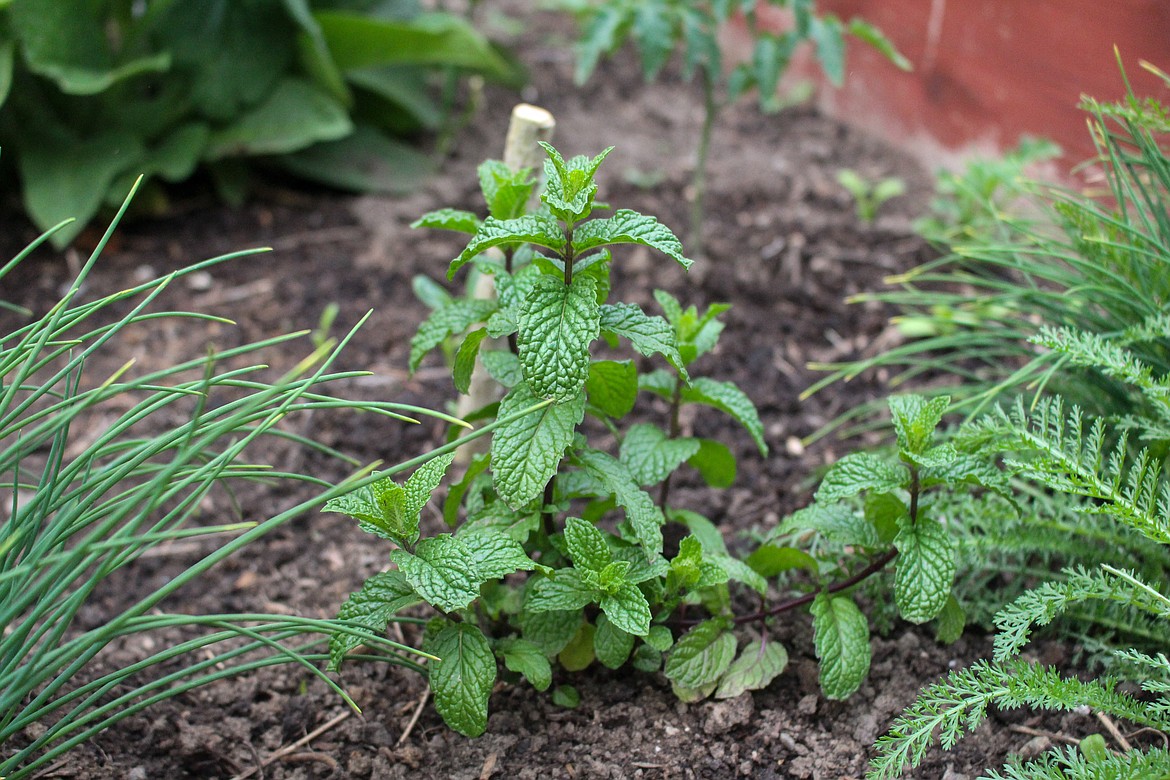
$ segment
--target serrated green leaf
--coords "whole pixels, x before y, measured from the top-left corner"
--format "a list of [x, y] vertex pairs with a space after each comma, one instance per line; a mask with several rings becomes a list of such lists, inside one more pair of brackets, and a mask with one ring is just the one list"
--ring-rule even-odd
[[433, 458], [417, 468], [407, 480], [404, 486], [405, 509], [413, 518], [413, 525], [417, 531], [418, 517], [422, 510], [430, 500], [431, 495], [441, 482], [447, 470], [454, 459], [454, 453], [447, 453]]
[[698, 540], [692, 535], [683, 538], [679, 544], [679, 552], [670, 562], [670, 569], [666, 583], [668, 592], [686, 591], [698, 583], [702, 574], [702, 546]]
[[[443, 518], [447, 525], [453, 527], [457, 524], [459, 510], [463, 503], [464, 499], [480, 482], [488, 467], [489, 459], [486, 452], [473, 456], [463, 474], [457, 482], [450, 487], [443, 504]], [[473, 509], [469, 506], [469, 512]]]
[[652, 626], [643, 641], [650, 647], [660, 652], [665, 652], [673, 646], [674, 640], [672, 633], [666, 626], [660, 625]]
[[695, 440], [699, 442], [699, 450], [688, 459], [687, 463], [698, 471], [700, 475], [709, 486], [717, 488], [728, 488], [735, 482], [737, 471], [737, 461], [735, 455], [726, 445], [714, 440], [702, 438]]
[[895, 601], [902, 617], [910, 622], [921, 624], [937, 616], [945, 606], [953, 585], [956, 571], [956, 543], [942, 524], [933, 519], [920, 517], [916, 523], [904, 522], [893, 542], [899, 553], [895, 575]]
[[793, 547], [765, 543], [761, 545], [746, 558], [745, 563], [761, 576], [767, 579], [795, 568], [803, 568], [815, 574], [820, 570], [816, 559], [804, 551]]
[[498, 160], [485, 160], [477, 169], [481, 190], [491, 216], [501, 220], [513, 219], [523, 215], [528, 201], [535, 187], [530, 170], [513, 171], [507, 164]]
[[648, 82], [653, 80], [666, 62], [675, 46], [675, 25], [671, 17], [671, 8], [659, 0], [644, 0], [634, 4], [632, 36], [640, 56], [644, 80]]
[[545, 653], [535, 644], [527, 640], [516, 638], [507, 638], [496, 642], [496, 652], [504, 662], [506, 668], [511, 671], [523, 675], [536, 690], [545, 692], [551, 684], [552, 676], [551, 666]]
[[456, 299], [441, 308], [434, 310], [420, 326], [412, 340], [408, 365], [412, 373], [416, 370], [423, 357], [448, 337], [462, 332], [474, 323], [485, 321], [496, 309], [498, 305], [495, 300], [475, 299]]
[[480, 357], [481, 361], [491, 377], [505, 388], [511, 388], [523, 381], [523, 372], [518, 357], [509, 351], [501, 350], [484, 351]]
[[602, 246], [617, 244], [638, 244], [658, 250], [677, 262], [685, 269], [689, 269], [693, 261], [683, 255], [682, 244], [672, 231], [652, 216], [644, 215], [628, 209], [620, 209], [611, 218], [591, 220], [575, 227], [572, 244], [577, 255]]
[[903, 487], [909, 482], [909, 473], [901, 466], [890, 464], [874, 454], [861, 452], [846, 455], [831, 466], [814, 497], [819, 502], [830, 502], [853, 496], [867, 490], [882, 493], [886, 493]]
[[757, 573], [745, 562], [731, 555], [710, 554], [706, 557], [708, 562], [717, 566], [724, 571], [729, 579], [739, 582], [751, 588], [761, 595], [766, 594], [767, 588], [766, 580]]
[[810, 608], [813, 616], [814, 642], [816, 654], [820, 662], [820, 685], [827, 698], [834, 700], [844, 699], [856, 691], [868, 674], [871, 658], [868, 623], [865, 617], [850, 598], [843, 596], [831, 596], [823, 592], [817, 595]]
[[478, 570], [471, 552], [464, 543], [448, 534], [441, 534], [435, 537], [424, 539], [417, 545], [413, 554], [403, 550], [390, 551], [390, 557], [414, 589], [429, 603], [447, 613], [465, 608], [479, 595], [479, 586], [484, 580]]
[[501, 220], [489, 216], [480, 225], [466, 248], [451, 263], [448, 269], [447, 278], [452, 279], [457, 271], [474, 257], [493, 247], [521, 243], [530, 243], [545, 247], [559, 253], [564, 249], [566, 241], [560, 225], [553, 219], [540, 215], [526, 215], [515, 219]]
[[691, 510], [677, 509], [669, 509], [669, 515], [670, 521], [683, 524], [699, 541], [705, 553], [727, 555], [727, 549], [721, 532], [709, 519]]
[[518, 352], [528, 386], [538, 398], [552, 398], [560, 403], [576, 399], [581, 393], [589, 373], [589, 345], [598, 337], [600, 312], [596, 297], [596, 282], [587, 276], [576, 276], [568, 287], [558, 277], [542, 276], [529, 293], [518, 320]]
[[525, 609], [520, 613], [519, 621], [524, 638], [536, 645], [547, 656], [554, 656], [560, 653], [576, 634], [584, 618], [582, 610], [558, 610], [535, 612]]
[[760, 690], [766, 687], [786, 668], [788, 661], [787, 651], [780, 642], [773, 640], [768, 641], [754, 640], [745, 646], [720, 680], [714, 695], [716, 699], [734, 698], [748, 690]]
[[[360, 590], [353, 592], [342, 605], [337, 616], [338, 620], [358, 623], [373, 635], [385, 631], [390, 619], [400, 611], [423, 601], [399, 571], [392, 570], [373, 575], [364, 582]], [[331, 635], [329, 645], [330, 658], [329, 669], [335, 671], [340, 667], [345, 655], [363, 643], [362, 636], [336, 632]]]
[[886, 545], [891, 544], [898, 531], [899, 525], [903, 518], [908, 518], [909, 514], [908, 508], [902, 500], [893, 494], [874, 492], [870, 491], [866, 496], [864, 503], [864, 516], [877, 532], [880, 543]]
[[596, 629], [592, 624], [585, 622], [580, 625], [578, 632], [557, 656], [557, 660], [566, 671], [573, 672], [581, 671], [587, 668], [594, 660], [594, 638]]
[[573, 568], [557, 569], [552, 576], [538, 579], [530, 586], [523, 608], [529, 612], [539, 612], [577, 610], [597, 601], [600, 596], [600, 591], [584, 581], [580, 572]]
[[597, 186], [593, 178], [597, 168], [614, 147], [609, 147], [593, 158], [577, 155], [566, 162], [549, 143], [539, 142], [549, 156], [549, 160], [545, 164], [546, 186], [540, 197], [553, 214], [571, 225], [588, 216], [592, 208]]
[[606, 453], [595, 450], [582, 450], [577, 456], [587, 473], [600, 481], [606, 490], [613, 494], [618, 505], [624, 509], [628, 520], [648, 560], [652, 560], [661, 553], [663, 544], [661, 527], [665, 522], [662, 512], [647, 493], [639, 487], [626, 467], [619, 461]]
[[708, 620], [693, 627], [674, 644], [667, 657], [664, 672], [673, 683], [686, 689], [696, 689], [715, 684], [733, 662], [737, 643], [733, 634], [727, 630], [723, 621]]
[[683, 403], [697, 403], [710, 406], [720, 410], [731, 416], [747, 430], [762, 455], [767, 455], [768, 447], [764, 440], [764, 430], [755, 406], [744, 392], [730, 382], [723, 382], [700, 376], [682, 390], [681, 396]]
[[622, 418], [634, 408], [637, 392], [637, 370], [633, 362], [629, 360], [618, 361], [606, 360], [590, 362], [585, 388], [589, 403], [608, 416], [615, 418]]
[[416, 298], [430, 309], [434, 310], [442, 307], [451, 302], [452, 296], [444, 287], [429, 277], [421, 274], [415, 274], [411, 280], [412, 290]]
[[887, 402], [891, 411], [899, 448], [913, 454], [924, 453], [931, 441], [937, 427], [950, 404], [950, 396], [940, 396], [929, 399], [918, 395], [890, 396]]
[[581, 85], [585, 83], [594, 70], [602, 54], [609, 53], [617, 47], [619, 33], [626, 24], [631, 8], [608, 5], [599, 6], [590, 19], [577, 43], [577, 62], [574, 73], [575, 84]]
[[651, 424], [639, 424], [631, 426], [621, 444], [619, 459], [628, 468], [636, 483], [643, 486], [658, 484], [700, 451], [701, 444], [697, 439], [685, 438], [668, 438], [662, 430]]
[[460, 538], [468, 534], [487, 533], [503, 535], [523, 545], [527, 540], [530, 534], [540, 527], [541, 517], [539, 513], [534, 511], [514, 511], [497, 501], [469, 518], [456, 534]]
[[574, 686], [568, 685], [561, 685], [554, 688], [551, 698], [555, 705], [568, 709], [575, 709], [580, 703], [580, 694]]
[[[565, 403], [551, 405], [498, 428], [493, 437], [491, 448], [492, 469], [498, 494], [513, 508], [523, 507], [542, 493], [546, 484], [553, 476], [566, 449], [572, 442], [576, 426], [583, 420], [585, 401], [583, 393], [578, 398]], [[512, 389], [501, 402], [498, 416], [503, 419], [534, 404], [538, 401], [524, 382]]]
[[613, 556], [606, 542], [605, 535], [591, 523], [575, 517], [567, 517], [564, 537], [569, 556], [577, 568], [600, 572], [613, 561]]
[[701, 701], [711, 695], [717, 687], [718, 681], [694, 688], [691, 688], [672, 682], [672, 693], [679, 701], [685, 704], [694, 703]]
[[467, 394], [469, 390], [471, 379], [477, 360], [482, 342], [488, 335], [486, 328], [479, 328], [468, 334], [461, 343], [455, 357], [453, 369], [453, 380], [457, 391], [462, 394]]
[[603, 613], [597, 617], [596, 630], [594, 637], [594, 652], [597, 659], [601, 664], [611, 669], [617, 669], [626, 663], [634, 647], [636, 637], [618, 627]]
[[818, 500], [811, 505], [796, 511], [779, 525], [772, 536], [803, 530], [813, 530], [838, 544], [872, 548], [878, 546], [879, 538], [876, 529], [865, 517], [858, 514], [855, 509], [845, 504], [837, 503], [824, 504]]
[[374, 483], [329, 500], [322, 506], [322, 511], [341, 513], [357, 520], [362, 530], [388, 540], [397, 542], [400, 538], [399, 533], [404, 529], [399, 525], [388, 527], [388, 520], [384, 518], [382, 506], [379, 497], [390, 491], [397, 491], [401, 501], [403, 489], [387, 477], [380, 483]]
[[480, 218], [473, 212], [450, 208], [444, 208], [429, 212], [412, 223], [409, 227], [416, 228], [426, 228], [450, 230], [474, 235], [478, 230], [481, 224]]
[[651, 615], [649, 604], [645, 596], [637, 586], [626, 582], [614, 592], [602, 596], [599, 606], [615, 627], [635, 636], [645, 636], [649, 630]]
[[[602, 305], [600, 313], [600, 326], [603, 331], [607, 331], [628, 340], [635, 350], [647, 357], [660, 353], [680, 374], [686, 382], [689, 377], [678, 349], [675, 331], [667, 321], [661, 317], [645, 314], [637, 305], [624, 303]], [[641, 377], [638, 384], [641, 388]]]
[[964, 610], [952, 593], [948, 598], [942, 610], [937, 616], [936, 637], [937, 641], [945, 645], [952, 644], [960, 638], [966, 625], [966, 615]]
[[440, 660], [431, 662], [429, 669], [430, 686], [434, 696], [435, 708], [446, 724], [456, 731], [468, 737], [477, 737], [486, 730], [489, 698], [497, 676], [497, 665], [489, 644], [479, 628], [467, 623], [449, 623], [427, 644], [427, 650]]
[[460, 533], [457, 537], [470, 551], [479, 575], [484, 581], [502, 578], [516, 571], [531, 571], [539, 566], [528, 557], [520, 543], [503, 533], [493, 530], [480, 530], [472, 533]]

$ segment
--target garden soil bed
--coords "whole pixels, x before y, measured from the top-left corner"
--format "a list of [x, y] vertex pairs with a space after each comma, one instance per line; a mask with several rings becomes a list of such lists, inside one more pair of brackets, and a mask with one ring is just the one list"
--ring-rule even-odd
[[[936, 644], [929, 631], [900, 624], [876, 641], [870, 678], [848, 702], [829, 702], [819, 695], [808, 615], [800, 612], [775, 629], [793, 660], [771, 688], [722, 702], [678, 703], [662, 676], [597, 668], [557, 677], [582, 693], [579, 707], [564, 710], [526, 685], [500, 685], [492, 698], [488, 732], [474, 741], [447, 730], [423, 698], [424, 680], [395, 668], [355, 662], [341, 676], [363, 711], [357, 716], [300, 668], [277, 668], [205, 688], [146, 710], [70, 754], [41, 777], [99, 778], [542, 778], [861, 778], [872, 742], [925, 683], [987, 653], [990, 641], [976, 633], [947, 648]], [[907, 156], [802, 107], [766, 117], [746, 103], [727, 113], [716, 132], [706, 231], [710, 250], [689, 275], [650, 251], [626, 253], [615, 262], [615, 298], [653, 306], [652, 288], [666, 287], [685, 303], [732, 302], [720, 348], [698, 367], [708, 375], [739, 383], [759, 406], [772, 454], [762, 459], [744, 432], [714, 413], [683, 421], [696, 432], [731, 442], [741, 461], [735, 487], [721, 494], [682, 481], [673, 501], [711, 516], [734, 545], [808, 501], [817, 469], [844, 453], [848, 445], [830, 438], [801, 443], [839, 413], [884, 395], [883, 376], [864, 377], [801, 400], [799, 394], [818, 378], [805, 364], [852, 358], [895, 343], [886, 311], [875, 305], [845, 305], [847, 296], [881, 287], [883, 278], [931, 256], [909, 225], [930, 199], [930, 177]], [[127, 340], [89, 375], [104, 376], [132, 356], [142, 370], [238, 343], [317, 326], [327, 305], [338, 302], [337, 334], [371, 311], [339, 365], [373, 374], [334, 389], [340, 394], [436, 406], [454, 397], [448, 373], [434, 356], [412, 378], [405, 371], [410, 336], [427, 311], [412, 295], [411, 278], [420, 273], [439, 279], [460, 245], [453, 235], [408, 228], [426, 210], [448, 205], [478, 209], [475, 165], [500, 153], [514, 94], [489, 86], [483, 104], [436, 178], [417, 194], [399, 199], [353, 198], [275, 185], [245, 208], [234, 209], [191, 198], [166, 218], [128, 223], [103, 257], [86, 293], [92, 298], [217, 254], [260, 245], [276, 250], [177, 281], [160, 305], [222, 315], [238, 325], [160, 325]], [[695, 87], [669, 73], [654, 86], [641, 83], [632, 58], [607, 64], [587, 87], [575, 89], [561, 27], [536, 14], [524, 36], [532, 83], [522, 97], [552, 110], [558, 121], [555, 143], [569, 155], [618, 146], [601, 170], [601, 200], [649, 213], [685, 234], [687, 185], [701, 105]], [[387, 548], [338, 515], [315, 514], [286, 525], [180, 593], [168, 609], [191, 613], [275, 611], [328, 617], [362, 580], [387, 565]], [[351, 415], [318, 413], [295, 421], [298, 431], [363, 461], [399, 462], [441, 442], [445, 430], [430, 421], [416, 427]], [[953, 753], [936, 752], [913, 776], [959, 780], [1038, 743], [1018, 727], [1091, 731], [1087, 716], [1028, 721], [1018, 713], [997, 715]], [[116, 579], [82, 618], [92, 625], [188, 565], [209, 549], [188, 543], [165, 548]], [[70, 278], [69, 264], [42, 252], [5, 280], [4, 297], [42, 312]], [[897, 174], [908, 183], [908, 195], [887, 204], [874, 224], [861, 224], [834, 177], [845, 166], [873, 179]], [[285, 487], [245, 486], [236, 496], [216, 495], [205, 508], [208, 521], [264, 518], [308, 496]], [[336, 463], [280, 445], [250, 457], [332, 480], [345, 475]], [[268, 352], [274, 372], [292, 365], [312, 349], [306, 338]], [[105, 663], [127, 662], [168, 636], [112, 648]], [[5, 257], [33, 234], [22, 228], [5, 230]]]

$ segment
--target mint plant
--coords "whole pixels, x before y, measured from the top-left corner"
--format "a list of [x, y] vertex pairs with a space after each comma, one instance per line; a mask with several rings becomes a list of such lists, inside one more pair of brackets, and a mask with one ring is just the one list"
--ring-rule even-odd
[[857, 171], [850, 169], [840, 169], [836, 177], [838, 183], [850, 193], [854, 200], [858, 220], [867, 224], [875, 221], [878, 211], [886, 201], [904, 194], [906, 190], [905, 182], [897, 177], [888, 177], [872, 182], [862, 177]]
[[[787, 649], [771, 635], [770, 625], [798, 607], [811, 612], [824, 690], [831, 698], [845, 698], [863, 682], [869, 666], [869, 624], [854, 598], [859, 587], [897, 558], [893, 587], [895, 606], [911, 622], [940, 619], [951, 636], [962, 629], [961, 611], [950, 596], [956, 561], [951, 531], [929, 511], [926, 495], [948, 486], [995, 485], [996, 470], [932, 439], [947, 402], [907, 396], [890, 402], [899, 432], [897, 462], [861, 454], [842, 460], [828, 472], [814, 505], [790, 517], [745, 558], [735, 557], [710, 519], [671, 502], [671, 478], [686, 465], [714, 488], [732, 484], [737, 459], [722, 442], [682, 435], [678, 411], [688, 403], [718, 409], [740, 423], [762, 454], [768, 452], [759, 416], [749, 398], [733, 384], [697, 374], [697, 364], [718, 342], [727, 305], [685, 306], [664, 290], [654, 293], [663, 315], [609, 299], [614, 250], [632, 244], [647, 246], [685, 267], [691, 265], [676, 236], [653, 217], [622, 209], [597, 218], [595, 173], [607, 154], [567, 159], [548, 144], [538, 211], [527, 210], [533, 175], [489, 160], [478, 169], [488, 216], [448, 208], [425, 215], [416, 224], [468, 233], [468, 244], [448, 266], [449, 279], [468, 265], [495, 276], [497, 300], [456, 297], [416, 283], [434, 307], [412, 341], [411, 368], [446, 341], [459, 342], [450, 351], [455, 387], [465, 391], [474, 371], [485, 370], [507, 390], [500, 401], [471, 416], [496, 420], [490, 451], [476, 456], [448, 490], [441, 510], [449, 532], [423, 534], [419, 513], [451, 464], [449, 456], [431, 461], [402, 483], [385, 480], [325, 506], [356, 518], [361, 528], [393, 543], [389, 569], [373, 577], [341, 607], [340, 617], [377, 635], [401, 609], [425, 603], [437, 612], [426, 624], [423, 649], [435, 656], [428, 669], [437, 711], [451, 727], [472, 737], [486, 730], [489, 694], [500, 674], [548, 690], [555, 679], [597, 663], [665, 674], [679, 698], [729, 697], [768, 685], [787, 665]], [[643, 393], [666, 401], [665, 424], [629, 420]], [[362, 637], [338, 634], [331, 647], [331, 666], [337, 669]], [[623, 345], [663, 364], [650, 371], [616, 351]], [[574, 701], [572, 687], [560, 685], [558, 700]]]
[[[754, 88], [758, 93], [760, 108], [771, 113], [783, 108], [776, 90], [798, 48], [811, 43], [823, 71], [833, 85], [841, 86], [845, 75], [845, 35], [851, 35], [875, 48], [901, 69], [908, 70], [911, 66], [879, 29], [857, 16], [846, 23], [834, 14], [819, 14], [814, 0], [749, 0], [738, 2], [723, 0], [678, 2], [674, 0], [602, 0], [584, 5], [577, 14], [582, 28], [575, 79], [581, 85], [589, 79], [602, 56], [612, 54], [632, 39], [639, 55], [645, 79], [652, 82], [676, 51], [681, 54], [684, 79], [698, 76], [703, 94], [704, 116], [696, 149], [696, 162], [692, 178], [693, 194], [688, 241], [695, 253], [703, 255], [702, 228], [709, 152], [713, 128], [721, 111]], [[721, 37], [734, 18], [742, 18], [754, 43], [751, 58], [725, 73]], [[771, 30], [759, 22], [768, 9], [780, 9], [792, 13], [792, 24], [781, 30]]]

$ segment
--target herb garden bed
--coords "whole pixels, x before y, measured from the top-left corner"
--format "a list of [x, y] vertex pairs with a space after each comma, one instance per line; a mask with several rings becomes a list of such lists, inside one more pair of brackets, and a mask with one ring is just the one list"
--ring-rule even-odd
[[[728, 700], [681, 704], [661, 676], [591, 667], [556, 679], [580, 690], [580, 705], [566, 710], [525, 684], [497, 686], [486, 735], [472, 741], [447, 729], [423, 697], [425, 681], [407, 670], [360, 662], [345, 665], [340, 678], [363, 711], [360, 717], [296, 666], [277, 667], [207, 687], [152, 707], [74, 751], [41, 777], [476, 778], [502, 777], [861, 778], [874, 740], [929, 681], [987, 654], [990, 640], [971, 631], [951, 647], [938, 646], [930, 631], [897, 623], [875, 642], [871, 673], [856, 695], [840, 703], [820, 696], [808, 616], [797, 612], [778, 631], [792, 658], [785, 673], [767, 689]], [[718, 352], [703, 359], [705, 371], [744, 388], [759, 409], [772, 455], [761, 459], [746, 433], [715, 415], [682, 420], [684, 427], [731, 444], [740, 462], [735, 487], [715, 494], [696, 480], [676, 482], [675, 503], [703, 513], [720, 525], [730, 545], [808, 502], [818, 469], [847, 451], [831, 438], [801, 444], [837, 414], [886, 394], [880, 376], [839, 383], [803, 401], [799, 395], [818, 378], [805, 364], [854, 358], [898, 338], [880, 305], [845, 305], [847, 296], [881, 287], [883, 277], [921, 263], [932, 252], [909, 228], [929, 199], [931, 178], [906, 156], [801, 107], [768, 118], [744, 103], [729, 109], [715, 132], [706, 226], [708, 254], [688, 274], [635, 253], [614, 272], [615, 296], [652, 308], [651, 290], [661, 286], [685, 304], [732, 303]], [[499, 154], [514, 95], [489, 88], [482, 109], [457, 139], [454, 157], [422, 192], [403, 199], [352, 198], [277, 187], [239, 211], [191, 198], [168, 218], [125, 225], [89, 282], [95, 297], [203, 258], [260, 244], [276, 249], [179, 280], [161, 299], [161, 306], [211, 313], [237, 322], [140, 328], [108, 366], [90, 366], [91, 376], [106, 376], [131, 357], [144, 369], [291, 330], [318, 328], [330, 303], [341, 306], [331, 331], [342, 334], [368, 310], [374, 312], [342, 355], [342, 367], [373, 372], [345, 388], [352, 395], [437, 407], [454, 396], [449, 374], [433, 355], [413, 377], [406, 372], [410, 338], [427, 311], [410, 290], [414, 274], [438, 277], [462, 246], [454, 236], [407, 228], [423, 212], [449, 205], [476, 210], [475, 165]], [[557, 117], [556, 146], [568, 154], [594, 154], [616, 144], [601, 176], [600, 200], [652, 214], [682, 234], [688, 214], [685, 194], [701, 103], [696, 90], [673, 74], [644, 85], [634, 62], [616, 58], [586, 88], [571, 88], [572, 58], [544, 29], [524, 56], [534, 78], [525, 99], [548, 108]], [[191, 613], [267, 611], [331, 617], [350, 592], [387, 564], [387, 548], [337, 514], [317, 514], [283, 527], [179, 592], [169, 608]], [[398, 463], [443, 441], [444, 425], [426, 420], [419, 426], [320, 411], [292, 422], [297, 431], [362, 460]], [[1015, 751], [1037, 750], [1040, 731], [1077, 733], [1079, 714], [1041, 722], [996, 716], [951, 753], [935, 752], [914, 776], [959, 780]], [[89, 627], [210, 550], [211, 540], [168, 544], [116, 577], [83, 618]], [[307, 496], [250, 484], [233, 495], [216, 493], [204, 509], [209, 522], [263, 519]], [[6, 297], [39, 312], [56, 300], [71, 271], [48, 253], [19, 267]], [[835, 174], [848, 167], [872, 181], [894, 175], [908, 183], [908, 194], [885, 205], [875, 223], [862, 224]], [[287, 452], [254, 452], [253, 459], [336, 481], [344, 476], [337, 466], [289, 447]], [[312, 348], [306, 338], [269, 353], [275, 372], [291, 367]], [[126, 663], [150, 649], [131, 643], [112, 648], [107, 663]], [[11, 257], [33, 232], [8, 230], [3, 251]], [[1049, 662], [1067, 661], [1067, 649], [1051, 645]], [[423, 522], [437, 528], [442, 518], [424, 512]]]

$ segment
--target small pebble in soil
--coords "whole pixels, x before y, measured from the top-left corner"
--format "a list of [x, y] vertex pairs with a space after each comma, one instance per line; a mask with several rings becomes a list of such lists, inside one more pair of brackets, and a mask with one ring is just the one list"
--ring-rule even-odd
[[199, 292], [209, 290], [213, 284], [213, 278], [211, 274], [205, 271], [199, 271], [188, 275], [186, 278], [186, 284], [189, 289]]

